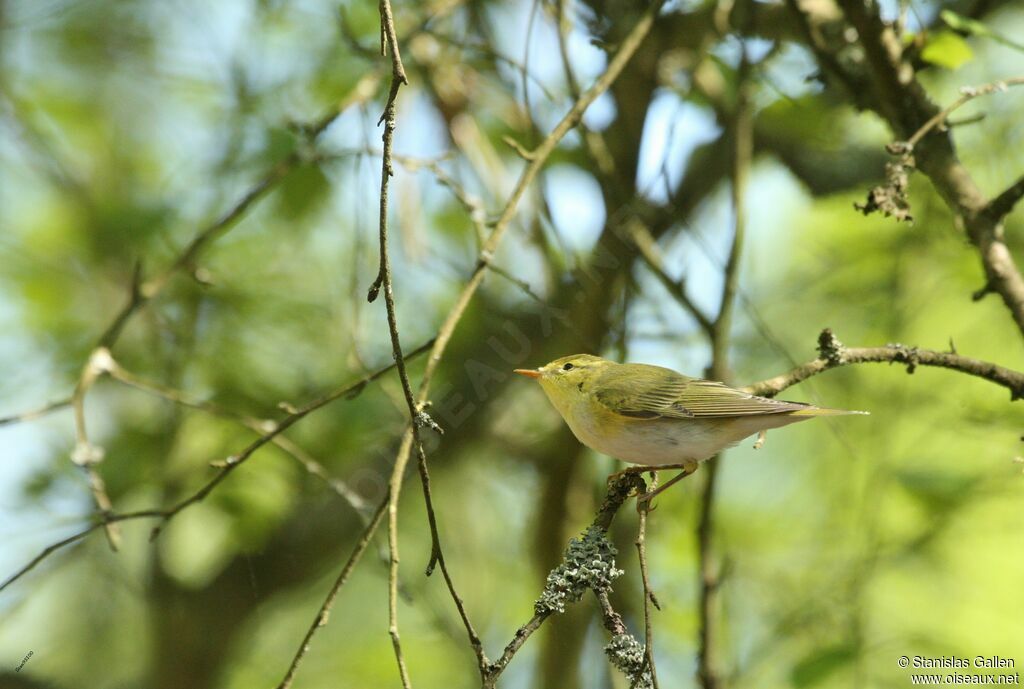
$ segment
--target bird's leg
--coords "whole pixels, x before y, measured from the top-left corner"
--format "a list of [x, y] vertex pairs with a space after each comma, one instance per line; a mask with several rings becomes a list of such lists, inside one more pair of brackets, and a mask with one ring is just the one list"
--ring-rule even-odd
[[758, 434], [757, 439], [753, 445], [753, 449], [758, 450], [765, 444], [767, 430], [761, 430]]
[[669, 480], [664, 484], [642, 495], [638, 496], [638, 510], [640, 507], [640, 503], [649, 503], [651, 499], [679, 481], [694, 473], [697, 469], [699, 465], [695, 462], [688, 462], [688, 463], [672, 465], [665, 465], [653, 467], [647, 467], [647, 470], [682, 469], [681, 473]]

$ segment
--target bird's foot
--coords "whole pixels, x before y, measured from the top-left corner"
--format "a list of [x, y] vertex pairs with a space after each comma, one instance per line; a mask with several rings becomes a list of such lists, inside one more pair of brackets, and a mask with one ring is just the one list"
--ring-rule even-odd
[[654, 510], [651, 501], [654, 497], [681, 480], [693, 474], [697, 469], [699, 465], [695, 462], [687, 462], [687, 463], [676, 465], [669, 465], [645, 468], [645, 470], [655, 471], [665, 469], [682, 469], [681, 473], [671, 479], [661, 486], [657, 487], [652, 490], [637, 496], [637, 509], [649, 512]]

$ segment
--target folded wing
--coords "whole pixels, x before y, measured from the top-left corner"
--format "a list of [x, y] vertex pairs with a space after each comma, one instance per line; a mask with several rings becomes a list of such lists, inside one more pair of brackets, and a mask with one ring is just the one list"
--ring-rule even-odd
[[614, 413], [638, 419], [673, 418], [683, 419], [716, 418], [786, 413], [817, 409], [811, 405], [781, 401], [755, 396], [717, 382], [686, 377], [670, 369], [642, 364], [625, 364], [611, 367], [596, 380], [593, 394], [600, 403]]

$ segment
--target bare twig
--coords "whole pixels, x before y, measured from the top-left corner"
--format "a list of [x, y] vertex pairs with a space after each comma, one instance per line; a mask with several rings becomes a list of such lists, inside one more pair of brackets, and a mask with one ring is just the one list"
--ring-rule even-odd
[[469, 642], [475, 653], [482, 679], [486, 668], [491, 664], [484, 651], [481, 640], [469, 618], [468, 612], [461, 597], [457, 592], [446, 562], [440, 542], [436, 516], [433, 503], [429, 473], [425, 453], [419, 447], [419, 460], [418, 464], [424, 496], [429, 525], [432, 536], [432, 549], [431, 558], [425, 573], [429, 576], [435, 563], [439, 565], [446, 585], [455, 604], [468, 637]]
[[0, 584], [0, 593], [2, 591], [33, 569], [50, 555], [78, 541], [83, 539], [97, 529], [103, 526], [104, 522], [97, 522], [97, 523], [45, 548], [34, 558], [25, 565], [12, 574]]
[[389, 497], [385, 496], [366, 525], [349, 558], [343, 567], [323, 602], [316, 617], [308, 629], [293, 658], [282, 681], [278, 684], [278, 689], [287, 689], [291, 686], [298, 668], [309, 648], [309, 644], [319, 628], [327, 624], [329, 615], [339, 591], [347, 581], [352, 571], [361, 558], [372, 539], [375, 532], [382, 520], [389, 502]]
[[905, 143], [908, 151], [912, 151], [915, 145], [935, 127], [948, 128], [948, 119], [950, 115], [965, 104], [978, 97], [1005, 91], [1008, 87], [1024, 85], [1024, 76], [1020, 77], [1015, 77], [975, 87], [964, 87], [960, 88], [961, 96], [957, 100], [933, 116], [910, 136]]
[[[660, 611], [660, 605], [650, 585], [646, 552], [646, 530], [650, 501], [638, 501], [638, 533], [635, 543], [637, 550], [643, 589], [643, 598], [645, 641], [645, 664], [651, 675], [653, 689], [659, 688], [654, 658], [653, 643], [653, 628], [650, 608], [652, 604]], [[654, 491], [657, 487], [657, 472], [651, 472], [651, 483], [647, 490]]]
[[71, 406], [73, 400], [72, 396], [64, 399], [54, 401], [35, 409], [0, 418], [0, 426], [19, 423], [40, 418], [54, 412]]
[[[380, 0], [381, 51], [384, 56], [390, 51], [392, 70], [392, 77], [389, 95], [379, 122], [384, 122], [381, 181], [379, 203], [379, 272], [368, 292], [368, 301], [373, 302], [383, 288], [393, 355], [410, 417], [410, 432], [407, 443], [415, 446], [421, 463], [425, 494], [429, 502], [429, 488], [425, 471], [426, 459], [419, 433], [420, 426], [431, 426], [440, 431], [438, 427], [416, 402], [408, 376], [400, 341], [388, 250], [388, 190], [390, 177], [394, 174], [392, 156], [393, 138], [396, 125], [396, 100], [401, 86], [408, 83], [401, 57], [391, 7], [390, 0]], [[389, 483], [388, 512], [389, 570], [389, 630], [403, 687], [409, 689], [411, 684], [401, 645], [397, 612], [399, 560], [398, 535], [398, 506], [405, 467], [396, 465], [393, 469]], [[431, 518], [431, 527], [433, 545], [430, 570], [440, 549], [435, 520]]]

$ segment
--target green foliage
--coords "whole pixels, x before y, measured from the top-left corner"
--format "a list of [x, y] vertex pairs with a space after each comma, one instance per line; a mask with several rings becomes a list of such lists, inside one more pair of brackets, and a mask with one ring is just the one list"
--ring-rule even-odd
[[958, 34], [952, 31], [942, 31], [929, 35], [921, 52], [921, 58], [927, 62], [949, 69], [954, 70], [974, 58], [973, 52], [967, 42]]

